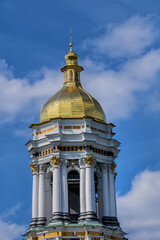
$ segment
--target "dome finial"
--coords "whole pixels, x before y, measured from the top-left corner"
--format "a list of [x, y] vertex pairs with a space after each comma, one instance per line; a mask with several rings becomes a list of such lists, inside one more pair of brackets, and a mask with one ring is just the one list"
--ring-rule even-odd
[[71, 40], [69, 46], [70, 44], [70, 50], [72, 50], [73, 43], [72, 42], [72, 27], [70, 30], [70, 36]]

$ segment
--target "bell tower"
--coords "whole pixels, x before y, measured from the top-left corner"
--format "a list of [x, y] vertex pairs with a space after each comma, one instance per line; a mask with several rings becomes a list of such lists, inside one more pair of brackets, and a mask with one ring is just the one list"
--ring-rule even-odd
[[29, 127], [33, 130], [33, 139], [29, 141], [26, 145], [31, 156], [31, 161], [30, 165], [33, 177], [32, 200], [32, 219], [28, 230], [24, 236], [29, 240], [49, 240], [53, 239], [58, 240], [67, 240], [71, 239], [78, 240], [103, 240], [116, 239], [114, 240], [126, 239], [117, 218], [116, 197], [115, 191], [116, 167], [115, 159], [117, 158], [119, 151], [119, 142], [113, 138], [115, 134], [113, 131], [115, 125], [107, 122], [102, 108], [99, 102], [87, 92], [83, 88], [80, 81], [80, 72], [84, 69], [78, 63], [78, 56], [73, 50], [73, 45], [71, 40], [69, 53], [65, 56], [66, 64], [61, 70], [64, 74], [64, 83], [62, 88], [47, 101], [42, 108], [40, 116], [40, 123], [33, 124]]

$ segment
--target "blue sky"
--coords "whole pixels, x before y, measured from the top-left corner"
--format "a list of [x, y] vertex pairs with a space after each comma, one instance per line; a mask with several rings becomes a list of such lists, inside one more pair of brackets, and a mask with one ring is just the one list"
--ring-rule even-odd
[[70, 30], [72, 26], [73, 34], [74, 51], [79, 54], [79, 64], [85, 68], [81, 76], [82, 83], [85, 89], [99, 100], [106, 114], [107, 121], [115, 124], [116, 139], [121, 142], [121, 151], [117, 160], [117, 170], [118, 174], [116, 182], [118, 214], [123, 229], [130, 234], [129, 239], [148, 240], [152, 238], [160, 240], [160, 211], [159, 207], [160, 195], [159, 191], [160, 185], [160, 163], [159, 159], [160, 151], [160, 129], [159, 125], [160, 113], [160, 9], [160, 2], [156, 0], [135, 1], [127, 0], [102, 0], [98, 1], [70, 0], [57, 1], [49, 0], [45, 1], [39, 0], [26, 1], [16, 0], [0, 0], [0, 84], [1, 88], [0, 101], [0, 140], [1, 144], [0, 179], [1, 192], [0, 217], [0, 235], [6, 240], [23, 239], [17, 236], [25, 232], [31, 218], [31, 198], [32, 178], [29, 166], [30, 159], [25, 144], [31, 137], [32, 131], [27, 127], [34, 122], [38, 122], [41, 108], [47, 99], [62, 87], [63, 76], [59, 69], [65, 64], [64, 56], [69, 50]]

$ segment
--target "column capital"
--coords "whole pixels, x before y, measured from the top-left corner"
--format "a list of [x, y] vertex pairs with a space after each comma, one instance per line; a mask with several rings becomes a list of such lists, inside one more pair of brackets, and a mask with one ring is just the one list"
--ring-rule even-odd
[[108, 164], [101, 164], [101, 166], [100, 167], [102, 172], [108, 172], [109, 171], [109, 167]]
[[84, 168], [85, 166], [85, 159], [81, 159], [80, 158], [79, 163], [80, 168]]
[[85, 162], [87, 167], [89, 167], [93, 166], [94, 162], [95, 164], [95, 160], [91, 155], [84, 159]]
[[114, 173], [117, 166], [116, 162], [112, 161], [114, 162], [110, 165], [110, 169], [113, 170], [110, 172]]
[[61, 161], [62, 165], [62, 168], [66, 168], [68, 163], [67, 159], [66, 161], [65, 159], [62, 163]]
[[61, 161], [60, 158], [59, 158], [55, 156], [53, 156], [50, 161], [50, 164], [55, 167], [61, 166], [60, 165]]
[[29, 164], [32, 172], [32, 174], [38, 174], [38, 165], [31, 163]]
[[39, 165], [39, 173], [41, 173], [39, 174], [44, 173], [45, 169], [45, 165], [44, 164], [40, 164], [42, 165]]

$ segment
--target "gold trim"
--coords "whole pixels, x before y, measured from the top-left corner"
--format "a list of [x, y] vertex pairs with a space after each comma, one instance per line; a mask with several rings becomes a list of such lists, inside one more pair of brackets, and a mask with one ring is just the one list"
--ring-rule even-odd
[[54, 166], [58, 166], [59, 165], [61, 161], [59, 157], [58, 159], [56, 156], [53, 156], [50, 161]]
[[104, 122], [95, 118], [89, 117], [84, 117], [86, 116], [82, 117], [62, 117], [56, 118], [58, 117], [52, 118], [50, 118], [50, 119], [43, 122], [37, 123], [33, 123], [28, 127], [31, 128], [35, 126], [39, 126], [52, 121], [52, 120], [61, 119], [91, 119], [95, 122], [96, 122], [106, 125], [113, 125], [111, 126], [115, 127], [117, 126], [110, 122], [106, 123], [108, 122]]

